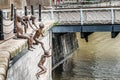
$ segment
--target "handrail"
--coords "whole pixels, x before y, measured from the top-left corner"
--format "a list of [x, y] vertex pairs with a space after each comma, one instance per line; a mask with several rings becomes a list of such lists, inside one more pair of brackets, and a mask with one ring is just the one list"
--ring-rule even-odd
[[[41, 10], [41, 12], [51, 12], [52, 9], [54, 12], [61, 11], [76, 11], [81, 9], [84, 10], [111, 10], [111, 8], [114, 9], [119, 10], [120, 8], [120, 6], [116, 7], [118, 8], [114, 7], [116, 8], [113, 7], [109, 8], [103, 7], [99, 8], [95, 7], [91, 8], [82, 8], [78, 9], [80, 8], [77, 8], [73, 9], [75, 8], [70, 9], [66, 8], [68, 9], [63, 9], [61, 10], [62, 9], [58, 9], [56, 10], [51, 8], [50, 10]], [[10, 12], [10, 10], [3, 10], [3, 12]], [[18, 13], [23, 12], [23, 10], [17, 10]], [[38, 10], [33, 10], [36, 12], [38, 12]], [[30, 10], [27, 11], [30, 12]]]
[[[115, 10], [119, 10], [120, 8], [119, 6], [119, 8], [115, 8], [111, 7], [112, 8], [89, 8], [83, 9], [85, 8], [75, 9], [67, 9], [57, 10], [53, 9], [53, 12], [58, 12], [71, 11], [80, 11], [80, 9], [85, 10], [111, 10], [111, 9]], [[51, 10], [43, 10], [41, 11], [42, 13], [47, 12], [51, 12]], [[35, 10], [35, 12], [38, 12], [38, 10]]]

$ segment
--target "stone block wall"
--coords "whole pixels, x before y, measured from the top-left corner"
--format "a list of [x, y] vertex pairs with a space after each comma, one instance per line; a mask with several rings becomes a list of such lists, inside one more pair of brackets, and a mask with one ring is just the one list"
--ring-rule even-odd
[[[47, 58], [45, 64], [43, 65], [47, 68], [47, 72], [46, 73], [41, 75], [39, 79], [37, 79], [35, 75], [36, 75], [37, 72], [41, 70], [38, 66], [38, 63], [41, 58], [41, 55], [44, 54], [43, 49], [42, 51], [41, 45], [35, 45], [32, 47], [36, 48], [32, 50], [34, 51], [28, 51], [23, 55], [25, 56], [23, 56], [13, 65], [9, 68], [8, 73], [7, 80], [51, 80], [52, 78], [51, 73], [52, 69], [51, 62], [52, 64], [51, 59], [51, 57]], [[48, 50], [49, 48], [49, 35], [46, 36], [46, 37], [42, 39], [43, 44], [44, 42], [45, 48], [46, 49]]]

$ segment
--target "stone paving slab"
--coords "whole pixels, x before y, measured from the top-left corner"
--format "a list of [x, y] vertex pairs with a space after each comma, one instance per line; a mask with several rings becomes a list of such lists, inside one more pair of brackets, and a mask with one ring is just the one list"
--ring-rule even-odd
[[0, 58], [4, 58], [4, 57], [8, 59], [10, 59], [10, 53], [6, 51], [0, 51]]
[[2, 75], [6, 76], [6, 71], [7, 71], [5, 66], [4, 65], [0, 65], [0, 75]]
[[10, 61], [6, 58], [0, 58], [0, 62], [7, 62]]
[[0, 74], [0, 80], [5, 80], [5, 76], [4, 76]]

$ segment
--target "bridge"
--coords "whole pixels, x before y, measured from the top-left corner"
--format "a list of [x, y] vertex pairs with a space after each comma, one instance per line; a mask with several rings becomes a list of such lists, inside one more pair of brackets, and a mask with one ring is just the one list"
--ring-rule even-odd
[[[86, 7], [88, 8], [83, 7], [85, 8], [80, 7], [82, 8], [65, 9], [55, 9], [51, 8], [50, 10], [44, 10], [40, 11], [42, 12], [41, 14], [41, 18], [43, 22], [49, 20], [47, 21], [51, 20], [54, 20], [56, 22], [54, 26], [51, 30], [53, 33], [58, 33], [75, 32], [81, 32], [81, 38], [86, 38], [90, 33], [97, 32], [111, 32], [112, 34], [111, 38], [115, 38], [120, 31], [120, 7], [118, 6], [109, 6], [107, 7], [92, 7], [90, 8]], [[21, 12], [19, 9], [18, 14], [20, 15], [24, 15], [24, 11], [21, 10]], [[38, 10], [34, 10], [35, 12], [34, 16], [35, 15], [38, 19], [38, 12], [39, 14]], [[5, 11], [3, 10], [4, 13], [8, 13], [11, 11]], [[30, 12], [30, 10], [28, 10], [28, 15]], [[4, 14], [4, 17], [8, 16]], [[11, 31], [7, 31], [7, 32], [11, 32], [12, 30]], [[4, 23], [6, 23], [5, 20]]]
[[[67, 9], [58, 9], [56, 10], [52, 8], [49, 10], [44, 10], [40, 11], [42, 12], [41, 14], [41, 18], [43, 22], [49, 20], [47, 21], [52, 20], [54, 20], [56, 22], [53, 28], [51, 29], [53, 33], [57, 33], [74, 32], [81, 32], [83, 37], [81, 38], [83, 38], [90, 33], [95, 32], [111, 32], [113, 38], [117, 36], [117, 35], [120, 31], [120, 7], [118, 6], [114, 7], [110, 6], [108, 7], [97, 7], [87, 8], [83, 8], [77, 9], [79, 8]], [[18, 15], [22, 15], [25, 13], [22, 10], [17, 12], [20, 14]], [[35, 10], [35, 15], [38, 19], [38, 10]], [[30, 13], [30, 12], [31, 11], [27, 12]], [[5, 12], [4, 10], [3, 12]]]
[[112, 34], [112, 38], [116, 37], [117, 35], [120, 31], [120, 7], [111, 7], [105, 8], [107, 7], [103, 7], [99, 8], [89, 8], [73, 9], [64, 9], [60, 10], [62, 9], [54, 10], [52, 9], [48, 11], [49, 10], [43, 11], [42, 12], [42, 17], [43, 21], [46, 20], [51, 19], [56, 21], [56, 23], [54, 27], [53, 26], [52, 31], [53, 33], [57, 33], [74, 32], [81, 32], [83, 37], [81, 38], [85, 38], [85, 35], [88, 35], [89, 33], [96, 32], [111, 32]]
[[[43, 21], [49, 19], [55, 20], [56, 21], [55, 25], [51, 28], [51, 30], [54, 34], [54, 37], [57, 33], [58, 34], [64, 35], [61, 33], [71, 33], [80, 32], [81, 38], [84, 38], [88, 43], [88, 37], [91, 33], [96, 32], [111, 32], [111, 37], [114, 38], [117, 36], [120, 31], [120, 7], [111, 7], [105, 8], [107, 7], [102, 7], [100, 8], [88, 8], [72, 9], [64, 9], [60, 10], [62, 9], [55, 10], [51, 9], [50, 11], [42, 11], [42, 17]], [[55, 52], [54, 54], [53, 60], [54, 59], [56, 60], [52, 62], [54, 63], [53, 65], [53, 69], [54, 69], [62, 63], [66, 61], [71, 55], [71, 53], [66, 56], [62, 57], [64, 56], [61, 57], [61, 53], [63, 55], [60, 51], [62, 49], [58, 48], [58, 49], [56, 47], [56, 45], [53, 51], [54, 52]], [[58, 53], [56, 52], [54, 50], [55, 50], [59, 50], [58, 51]], [[69, 42], [70, 37], [68, 40], [65, 40]], [[56, 58], [56, 54], [58, 54], [58, 56]], [[63, 38], [62, 41], [64, 40]]]

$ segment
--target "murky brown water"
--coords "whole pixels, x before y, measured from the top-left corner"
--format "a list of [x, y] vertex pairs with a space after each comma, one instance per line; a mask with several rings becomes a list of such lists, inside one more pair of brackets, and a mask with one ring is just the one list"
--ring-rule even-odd
[[53, 80], [120, 80], [120, 35], [119, 35], [114, 39], [111, 38], [111, 34], [109, 33], [94, 33], [90, 36], [89, 37], [89, 41], [87, 44], [84, 40], [79, 38], [79, 43], [80, 47], [74, 54], [71, 60], [72, 68], [70, 70], [60, 71], [62, 73], [55, 73], [55, 77], [54, 75]]

